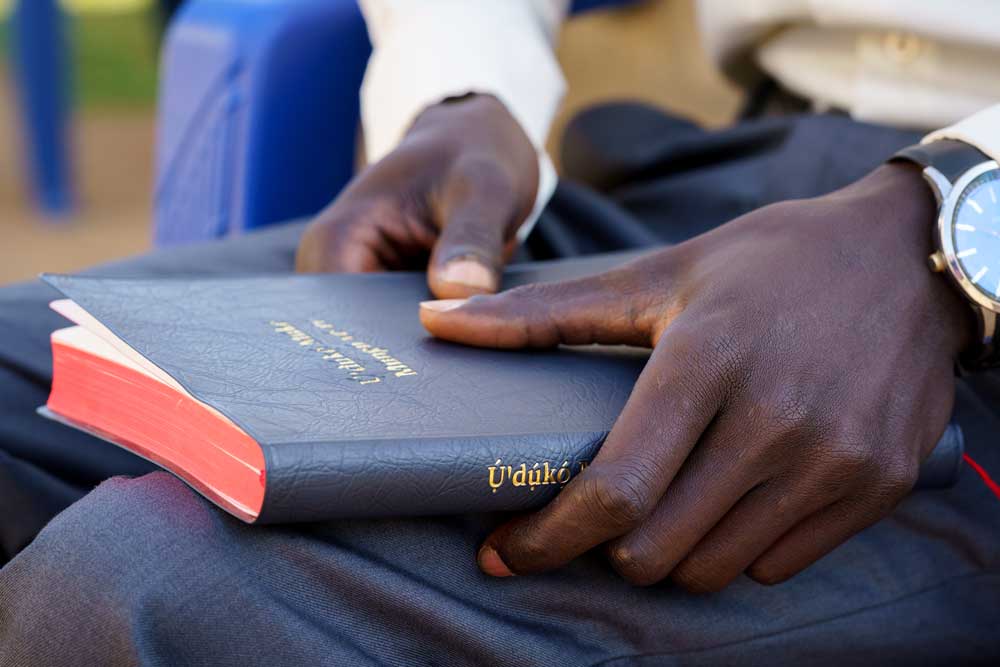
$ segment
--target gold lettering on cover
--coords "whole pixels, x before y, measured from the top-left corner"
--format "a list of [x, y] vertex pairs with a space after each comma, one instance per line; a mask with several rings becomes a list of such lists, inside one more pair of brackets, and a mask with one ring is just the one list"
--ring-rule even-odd
[[288, 322], [271, 321], [270, 323], [276, 332], [286, 334], [294, 342], [304, 347], [313, 345], [315, 341], [312, 337]]
[[535, 463], [532, 468], [528, 472], [528, 478], [529, 490], [533, 492], [536, 487], [541, 485], [541, 470], [539, 470], [539, 464]]
[[518, 467], [516, 468], [511, 478], [511, 482], [513, 485], [518, 487], [525, 486], [526, 482], [526, 475], [527, 467], [525, 463], [523, 463]]
[[[509, 468], [501, 465], [501, 459], [497, 459], [494, 465], [488, 467], [489, 473], [489, 484], [494, 494], [498, 490], [504, 483], [505, 474]], [[499, 478], [495, 478], [495, 474], [499, 469]]]
[[324, 320], [315, 319], [310, 322], [314, 327], [334, 338], [348, 344], [353, 348], [369, 356], [383, 365], [387, 371], [391, 372], [396, 377], [409, 377], [418, 375], [417, 371], [398, 359], [392, 356], [386, 348], [379, 347], [370, 343], [357, 339], [346, 330], [339, 329], [334, 325]]
[[269, 323], [275, 332], [286, 335], [292, 341], [302, 347], [309, 347], [319, 354], [322, 360], [334, 363], [339, 371], [345, 372], [350, 381], [363, 385], [381, 382], [381, 378], [366, 373], [366, 368], [355, 360], [345, 355], [335, 348], [326, 347], [318, 343], [315, 338], [288, 322], [271, 320]]
[[[323, 320], [314, 319], [310, 321], [311, 325], [333, 339], [331, 343], [324, 344], [313, 335], [287, 321], [272, 320], [267, 322], [275, 332], [283, 335], [300, 347], [309, 348], [318, 353], [323, 361], [333, 363], [339, 371], [344, 372], [349, 380], [361, 385], [381, 383], [386, 377], [410, 377], [418, 375], [417, 371], [390, 354], [388, 350], [357, 339], [346, 330], [342, 330]], [[391, 375], [383, 374], [376, 369], [369, 369], [363, 362], [365, 358], [355, 356], [355, 352], [369, 357]], [[340, 348], [332, 346], [340, 344]]]
[[487, 466], [488, 476], [488, 483], [492, 493], [495, 493], [506, 484], [516, 487], [523, 487], [527, 486], [529, 491], [533, 491], [537, 488], [552, 485], [563, 487], [574, 477], [573, 467], [577, 467], [577, 473], [582, 472], [590, 462], [584, 459], [573, 463], [566, 459], [558, 466], [548, 461], [536, 462], [529, 464], [525, 462], [518, 465], [504, 465], [502, 459], [498, 458], [492, 465]]

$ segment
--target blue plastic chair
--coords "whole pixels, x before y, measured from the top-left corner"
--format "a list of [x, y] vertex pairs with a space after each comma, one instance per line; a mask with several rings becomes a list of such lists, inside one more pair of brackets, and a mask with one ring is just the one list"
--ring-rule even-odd
[[63, 18], [56, 0], [20, 0], [16, 3], [12, 19], [12, 38], [14, 73], [23, 122], [27, 167], [35, 198], [41, 210], [49, 216], [58, 217], [71, 212], [74, 199], [71, 180], [68, 134], [69, 113], [69, 72]]
[[[359, 90], [371, 48], [362, 16], [355, 0], [187, 0], [168, 29], [162, 57], [155, 206], [155, 241], [160, 246], [217, 238], [316, 213], [332, 199], [353, 175], [359, 114]], [[586, 0], [574, 2], [574, 11], [626, 3], [633, 0]]]

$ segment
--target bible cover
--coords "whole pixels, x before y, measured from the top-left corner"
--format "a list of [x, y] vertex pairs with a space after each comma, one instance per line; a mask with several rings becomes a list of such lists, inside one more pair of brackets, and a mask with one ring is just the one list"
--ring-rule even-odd
[[[52, 306], [77, 325], [52, 333], [54, 375], [52, 392], [43, 414], [111, 441], [170, 470], [223, 509], [248, 522], [310, 521], [342, 517], [431, 514], [524, 509], [544, 503], [587, 465], [614, 422], [648, 356], [647, 350], [597, 346], [536, 351], [497, 351], [462, 347], [430, 338], [418, 321], [418, 302], [428, 297], [423, 273], [355, 275], [299, 275], [226, 278], [122, 279], [49, 275], [43, 278], [67, 297]], [[529, 265], [507, 271], [504, 286], [572, 277], [600, 271], [622, 261], [622, 254]], [[928, 479], [935, 485], [952, 483], [961, 457], [961, 432], [951, 426], [934, 455], [939, 460]]]

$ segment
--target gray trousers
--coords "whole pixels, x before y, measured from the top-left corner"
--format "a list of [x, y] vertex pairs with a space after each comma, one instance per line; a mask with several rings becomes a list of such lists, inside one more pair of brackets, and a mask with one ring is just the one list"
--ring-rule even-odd
[[[719, 594], [693, 596], [666, 583], [644, 589], [627, 585], [594, 553], [548, 575], [495, 580], [478, 573], [474, 557], [479, 541], [504, 517], [491, 515], [343, 521], [276, 527], [248, 527], [215, 508], [174, 477], [104, 443], [35, 416], [34, 408], [46, 400], [51, 373], [48, 333], [65, 323], [45, 308], [54, 293], [39, 283], [0, 288], [0, 564], [0, 665], [338, 665], [899, 664], [997, 664], [1000, 659], [1000, 502], [971, 470], [952, 489], [912, 493], [892, 514], [785, 584], [767, 588], [743, 578]], [[827, 115], [765, 119], [714, 134], [637, 106], [587, 114], [571, 128], [565, 167], [583, 185], [564, 183], [525, 250], [526, 257], [562, 256], [677, 241], [770, 201], [820, 194], [859, 177], [914, 135]], [[168, 275], [290, 271], [301, 226], [293, 224], [237, 239], [167, 251], [95, 270], [106, 275]], [[1000, 373], [960, 382], [956, 415], [966, 434], [968, 452], [986, 468], [1000, 476]]]

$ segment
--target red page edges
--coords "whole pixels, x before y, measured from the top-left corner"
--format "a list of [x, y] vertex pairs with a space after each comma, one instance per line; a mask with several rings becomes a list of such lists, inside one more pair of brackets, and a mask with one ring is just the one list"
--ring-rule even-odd
[[70, 422], [81, 426], [171, 471], [211, 500], [247, 523], [256, 520], [263, 504], [266, 483], [263, 451], [255, 440], [216, 412], [198, 401], [140, 372], [69, 346], [53, 342], [53, 385], [47, 404], [48, 409]]

